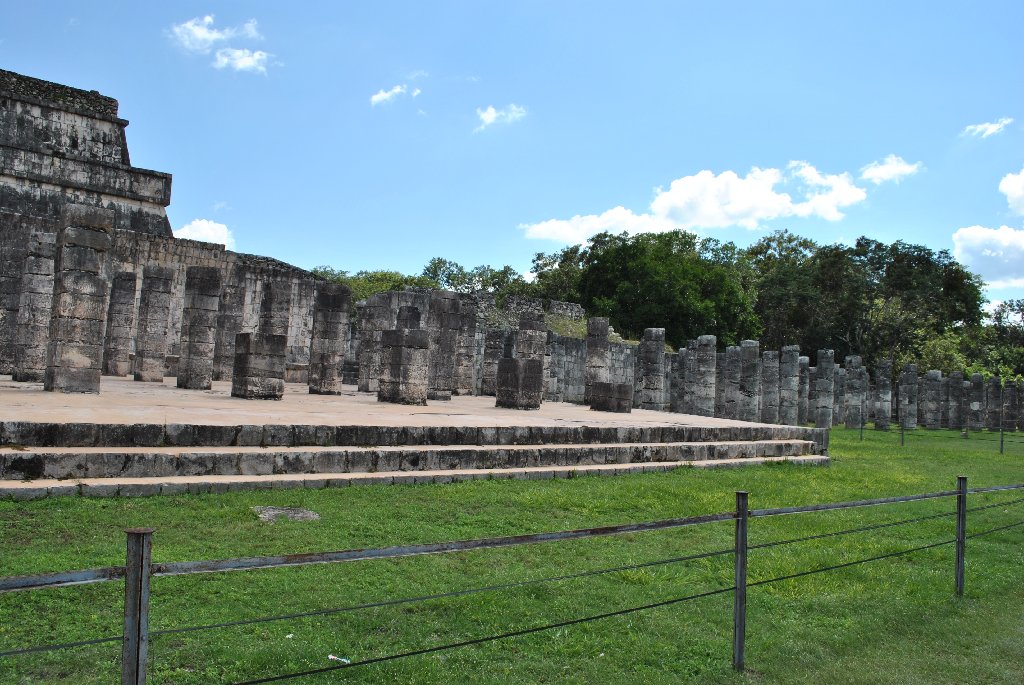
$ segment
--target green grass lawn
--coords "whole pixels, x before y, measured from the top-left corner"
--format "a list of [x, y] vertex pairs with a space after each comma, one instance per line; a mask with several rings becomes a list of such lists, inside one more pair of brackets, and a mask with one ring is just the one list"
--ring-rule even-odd
[[[124, 527], [154, 527], [154, 561], [182, 561], [415, 543], [577, 528], [732, 510], [735, 490], [748, 490], [753, 509], [953, 489], [957, 475], [968, 475], [970, 487], [1024, 482], [1024, 436], [1014, 435], [1001, 456], [990, 434], [955, 440], [953, 433], [915, 434], [900, 448], [898, 434], [835, 430], [830, 467], [777, 465], [731, 470], [682, 469], [671, 473], [545, 481], [479, 481], [449, 485], [381, 486], [115, 500], [62, 498], [31, 502], [0, 501], [0, 576], [124, 564]], [[952, 546], [749, 589], [747, 673], [731, 671], [731, 594], [727, 594], [523, 637], [285, 682], [323, 683], [1022, 683], [1024, 673], [1024, 526], [968, 541], [966, 597], [954, 598]], [[732, 557], [720, 557], [433, 601], [152, 638], [149, 683], [225, 683], [334, 665], [327, 654], [359, 660], [636, 606], [731, 585]], [[731, 547], [732, 522], [676, 530], [446, 555], [171, 578], [154, 578], [150, 628], [156, 630], [345, 606], [612, 567]], [[119, 635], [123, 583], [102, 584], [0, 595], [0, 649]], [[948, 518], [750, 552], [750, 582], [953, 538], [955, 520]], [[117, 683], [119, 643], [0, 659], [0, 683]], [[951, 511], [954, 500], [942, 499], [879, 507], [751, 520], [751, 544]], [[321, 514], [317, 522], [260, 523], [249, 508], [256, 505], [299, 506]], [[969, 533], [1024, 519], [1024, 503], [971, 514]], [[972, 496], [970, 506], [1023, 499], [1024, 492]]]

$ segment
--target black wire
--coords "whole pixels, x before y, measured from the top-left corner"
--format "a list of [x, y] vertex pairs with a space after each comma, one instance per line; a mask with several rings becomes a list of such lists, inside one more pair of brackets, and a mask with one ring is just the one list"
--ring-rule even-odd
[[254, 624], [339, 613], [439, 599], [456, 597], [478, 593], [503, 590], [549, 582], [556, 582], [617, 572], [645, 568], [718, 556], [735, 553], [733, 549], [728, 549], [611, 568], [587, 571], [571, 574], [515, 582], [408, 598], [395, 599], [363, 604], [276, 616], [249, 619], [206, 625], [158, 630], [150, 632], [150, 636], [156, 636]]
[[775, 541], [748, 546], [748, 550], [760, 549], [825, 538], [868, 531], [914, 523], [932, 519], [953, 516], [956, 512], [945, 512], [936, 514], [892, 522], [870, 525], [858, 528], [808, 536], [799, 538]]
[[1012, 500], [1003, 502], [999, 502], [987, 505], [969, 508], [965, 511], [969, 512], [975, 512], [995, 508], [1014, 505], [1024, 502], [1024, 498]]
[[971, 534], [966, 536], [967, 539], [979, 537], [1000, 531], [1024, 525], [1024, 520], [1013, 523], [985, 530], [977, 533]]
[[575, 625], [661, 607], [734, 591], [734, 586], [723, 588], [640, 606], [524, 629], [432, 647], [378, 657], [306, 671], [239, 682], [233, 685], [252, 685], [279, 681], [390, 661], [398, 659], [443, 651], [510, 638], [523, 636], [553, 629]]
[[746, 587], [754, 587], [816, 574], [835, 570], [870, 562], [904, 555], [954, 543], [954, 539], [899, 551], [853, 561], [817, 569], [805, 571], [769, 579], [748, 583]]
[[113, 642], [119, 642], [123, 640], [123, 635], [109, 637], [75, 642], [57, 644], [36, 646], [2, 652], [0, 652], [0, 658], [19, 655], [73, 648], [98, 644]]

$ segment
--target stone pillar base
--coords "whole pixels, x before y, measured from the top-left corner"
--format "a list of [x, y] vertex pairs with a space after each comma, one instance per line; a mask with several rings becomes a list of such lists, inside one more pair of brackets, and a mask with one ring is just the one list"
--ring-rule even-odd
[[268, 399], [279, 400], [283, 397], [287, 338], [283, 335], [252, 333], [238, 333], [235, 340], [235, 352], [231, 396], [246, 399]]

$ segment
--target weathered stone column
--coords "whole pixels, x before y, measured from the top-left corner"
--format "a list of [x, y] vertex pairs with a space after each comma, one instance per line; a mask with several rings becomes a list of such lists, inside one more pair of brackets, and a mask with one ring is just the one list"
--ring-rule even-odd
[[13, 335], [13, 360], [12, 379], [17, 382], [41, 382], [45, 377], [47, 344], [54, 294], [55, 235], [38, 231], [31, 231], [27, 254], [24, 262], [20, 284], [20, 291]]
[[458, 395], [474, 395], [478, 384], [476, 351], [477, 345], [478, 323], [478, 305], [476, 299], [471, 295], [460, 295], [459, 318], [459, 325], [457, 336], [455, 359], [455, 374], [453, 394]]
[[212, 388], [217, 322], [221, 287], [221, 270], [215, 267], [192, 266], [187, 268], [180, 340], [180, 353], [176, 383], [178, 388], [205, 390]]
[[875, 372], [875, 411], [874, 424], [876, 430], [889, 430], [892, 414], [892, 359], [883, 359], [878, 362]]
[[332, 395], [340, 394], [342, 390], [342, 366], [348, 345], [350, 313], [352, 301], [350, 288], [342, 284], [319, 283], [315, 295], [312, 332], [310, 344], [310, 359], [308, 379], [308, 393]]
[[456, 293], [444, 291], [430, 292], [426, 324], [429, 337], [430, 364], [428, 374], [429, 378], [428, 399], [446, 401], [451, 399], [455, 383], [455, 360], [460, 324], [460, 301]]
[[693, 351], [685, 347], [680, 347], [675, 355], [671, 355], [670, 382], [668, 389], [668, 411], [675, 413], [685, 413], [688, 400], [686, 378], [688, 364], [692, 375], [694, 366]]
[[487, 396], [494, 396], [496, 391], [497, 367], [503, 357], [506, 344], [507, 331], [501, 330], [487, 330], [485, 337], [484, 359], [482, 367], [481, 394]]
[[137, 277], [136, 272], [119, 272], [112, 280], [105, 338], [104, 349], [103, 374], [122, 377], [132, 372], [131, 357], [132, 337], [134, 325]]
[[287, 336], [258, 333], [238, 333], [236, 337], [231, 396], [246, 399], [264, 399], [279, 400], [283, 397], [286, 362]]
[[289, 331], [292, 284], [287, 279], [276, 277], [271, 277], [263, 281], [259, 315], [258, 331], [265, 335], [280, 335], [287, 336]]
[[609, 319], [604, 317], [595, 317], [587, 320], [587, 361], [585, 381], [585, 402], [589, 404], [591, 387], [594, 382], [609, 382], [610, 353], [609, 334]]
[[547, 346], [547, 328], [542, 320], [527, 315], [520, 320], [515, 343], [515, 358], [545, 360]]
[[665, 374], [665, 328], [646, 328], [638, 349], [641, 371], [641, 392], [640, 405], [642, 409], [657, 411], [666, 411], [664, 378]]
[[985, 425], [985, 385], [983, 376], [979, 373], [972, 373], [970, 380], [971, 385], [969, 394], [968, 421], [969, 429], [976, 431], [983, 430]]
[[1000, 426], [1000, 416], [1002, 408], [1002, 385], [999, 376], [992, 376], [986, 385], [985, 399], [986, 403], [985, 421], [987, 429], [991, 431], [998, 431]]
[[712, 335], [702, 335], [697, 338], [694, 356], [694, 378], [692, 384], [687, 390], [689, 412], [695, 415], [711, 417], [715, 416], [717, 373], [717, 337]]
[[833, 413], [835, 373], [834, 350], [818, 350], [815, 383], [815, 427], [820, 428], [831, 428], [833, 424]]
[[1018, 401], [1018, 392], [1016, 380], [1007, 380], [1004, 385], [1003, 392], [1002, 417], [1002, 426], [1005, 431], [1012, 432], [1016, 430], [1019, 410]]
[[805, 356], [800, 356], [798, 362], [799, 366], [798, 391], [798, 404], [797, 425], [806, 425], [810, 419], [810, 399], [811, 381], [812, 375], [810, 371], [809, 361], [809, 357]]
[[901, 426], [907, 430], [914, 430], [917, 426], [919, 396], [917, 369], [915, 364], [908, 364], [900, 378], [899, 391], [899, 416]]
[[846, 370], [837, 364], [834, 370], [834, 380], [833, 389], [834, 393], [833, 404], [833, 425], [839, 425], [845, 423], [846, 413]]
[[949, 404], [950, 384], [950, 378], [947, 376], [942, 376], [940, 382], [939, 399], [938, 397], [940, 416], [940, 426], [943, 428], [950, 428]]
[[359, 392], [378, 392], [381, 373], [381, 331], [391, 329], [391, 293], [380, 293], [367, 298], [361, 312], [359, 344], [359, 367], [358, 388]]
[[739, 400], [737, 418], [741, 420], [756, 422], [760, 417], [761, 380], [760, 367], [760, 346], [758, 341], [750, 340], [743, 340], [740, 347], [741, 368], [739, 386]]
[[862, 363], [862, 358], [857, 355], [850, 355], [843, 361], [846, 368], [846, 408], [845, 424], [846, 428], [860, 428], [862, 423], [866, 423], [867, 382]]
[[740, 418], [741, 414], [740, 405], [740, 388], [742, 363], [740, 346], [728, 346], [725, 351], [724, 378], [724, 393], [723, 410], [724, 418], [735, 419]]
[[382, 372], [377, 397], [379, 402], [413, 405], [426, 405], [428, 400], [430, 355], [429, 346], [429, 334], [427, 330], [401, 328], [403, 329], [383, 331], [381, 337]]
[[776, 424], [780, 423], [781, 387], [780, 377], [781, 369], [780, 354], [776, 351], [764, 351], [762, 355], [761, 372], [761, 397], [760, 422], [765, 423]]
[[348, 343], [344, 357], [342, 368], [342, 382], [346, 385], [358, 385], [359, 369], [359, 331], [360, 309], [357, 303], [353, 303], [354, 308], [350, 315], [347, 337]]
[[946, 406], [947, 404], [947, 427], [951, 429], [962, 430], [966, 428], [965, 415], [964, 374], [960, 371], [953, 371], [949, 377], [949, 385]]
[[505, 357], [499, 361], [496, 386], [496, 406], [501, 408], [520, 409], [538, 409], [541, 404], [543, 392], [543, 362], [536, 358], [513, 358]]
[[783, 346], [779, 356], [779, 423], [785, 425], [799, 425], [800, 385], [800, 361], [799, 346], [795, 345]]
[[54, 270], [55, 276], [43, 390], [70, 393], [99, 393], [109, 284], [101, 275], [108, 251], [112, 248], [114, 214], [113, 210], [81, 205], [66, 205], [62, 213], [61, 226], [56, 242]]
[[234, 356], [234, 346], [237, 333], [241, 332], [246, 298], [246, 287], [244, 270], [239, 265], [229, 265], [222, 286], [218, 312], [213, 380], [230, 380], [233, 374]]
[[720, 418], [726, 418], [726, 389], [727, 383], [725, 370], [727, 361], [727, 356], [726, 352], [716, 353], [715, 397], [714, 411], [713, 416]]
[[592, 387], [591, 409], [597, 411], [620, 413], [631, 413], [633, 402], [633, 389], [632, 384], [599, 382], [595, 382]]
[[924, 374], [923, 383], [923, 392], [921, 392], [922, 413], [924, 418], [924, 428], [937, 431], [941, 426], [941, 419], [940, 394], [942, 375], [940, 370], [930, 370]]
[[172, 285], [174, 272], [168, 267], [145, 266], [143, 272], [133, 366], [134, 380], [146, 382], [163, 382], [166, 366]]

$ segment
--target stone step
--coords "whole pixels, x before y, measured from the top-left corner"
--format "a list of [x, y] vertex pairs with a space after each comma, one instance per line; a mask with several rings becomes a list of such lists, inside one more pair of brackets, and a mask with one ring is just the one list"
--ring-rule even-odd
[[764, 424], [716, 425], [657, 424], [627, 425], [591, 425], [574, 422], [558, 425], [357, 425], [258, 424], [226, 425], [200, 423], [88, 423], [0, 420], [0, 445], [27, 447], [209, 447], [364, 446], [461, 445], [568, 445], [626, 443], [661, 443], [768, 440], [809, 440], [815, 442], [814, 454], [827, 454], [828, 431], [822, 429]]
[[448, 483], [467, 480], [492, 479], [545, 479], [577, 477], [590, 475], [605, 476], [668, 471], [680, 467], [711, 468], [737, 467], [773, 463], [789, 463], [801, 465], [828, 465], [828, 456], [811, 455], [788, 457], [761, 457], [699, 461], [663, 461], [628, 464], [599, 464], [568, 466], [549, 466], [482, 469], [448, 469], [362, 473], [173, 476], [168, 477], [77, 479], [0, 480], [0, 499], [30, 500], [53, 496], [80, 496], [113, 497], [219, 493], [235, 491], [297, 488], [317, 489], [358, 485]]
[[396, 472], [461, 469], [490, 469], [743, 459], [766, 457], [796, 457], [814, 453], [814, 443], [806, 440], [760, 440], [752, 441], [617, 443], [570, 445], [484, 445], [349, 447], [208, 447], [198, 448], [176, 447], [68, 448], [0, 449], [0, 479], [161, 477], [182, 476], [238, 476], [282, 474]]

